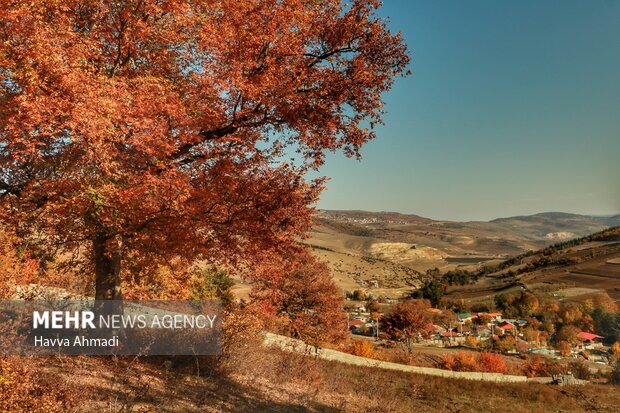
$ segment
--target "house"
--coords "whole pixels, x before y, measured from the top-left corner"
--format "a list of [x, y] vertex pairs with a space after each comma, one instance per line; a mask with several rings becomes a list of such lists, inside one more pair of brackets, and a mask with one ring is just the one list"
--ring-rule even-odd
[[349, 329], [352, 331], [358, 331], [360, 330], [367, 325], [367, 322], [362, 320], [356, 319], [354, 319], [349, 321]]
[[496, 325], [495, 332], [500, 335], [504, 335], [508, 334], [515, 335], [517, 330], [515, 325], [507, 321], [504, 321]]
[[472, 320], [473, 316], [473, 314], [471, 313], [457, 313], [457, 321], [460, 322], [464, 322], [470, 320]]
[[500, 312], [487, 312], [489, 313], [484, 313], [484, 314], [492, 319], [492, 320], [497, 321], [502, 321], [502, 313]]
[[366, 311], [366, 307], [362, 304], [356, 304], [355, 307], [356, 311], [360, 313], [365, 313]]
[[439, 338], [444, 346], [448, 346], [456, 344], [458, 345], [463, 343], [464, 341], [464, 336], [459, 333], [451, 331], [446, 331], [439, 334]]
[[447, 331], [447, 329], [441, 326], [437, 325], [433, 325], [434, 330], [436, 334], [440, 334]]
[[498, 312], [479, 312], [474, 314], [472, 318], [476, 318], [480, 319], [485, 318], [489, 320], [490, 321], [494, 321], [498, 322], [502, 321], [502, 313]]
[[584, 348], [601, 346], [603, 337], [599, 335], [591, 333], [583, 332], [578, 333], [576, 337], [582, 340], [583, 344], [582, 344]]

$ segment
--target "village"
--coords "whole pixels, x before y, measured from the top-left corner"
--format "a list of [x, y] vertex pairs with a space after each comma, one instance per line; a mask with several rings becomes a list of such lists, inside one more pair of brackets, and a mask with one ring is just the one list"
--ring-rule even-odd
[[[540, 333], [542, 315], [520, 318], [507, 317], [501, 311], [455, 312], [451, 310], [433, 307], [427, 304], [417, 306], [423, 311], [418, 314], [404, 316], [409, 318], [426, 317], [429, 326], [424, 327], [422, 322], [408, 330], [402, 327], [400, 333], [394, 325], [394, 312], [399, 312], [398, 301], [394, 299], [367, 297], [365, 301], [354, 299], [363, 296], [362, 292], [354, 292], [348, 295], [345, 307], [347, 314], [347, 324], [352, 340], [364, 340], [373, 344], [374, 349], [419, 354], [454, 354], [466, 352], [490, 352], [517, 360], [525, 360], [535, 358], [539, 360], [549, 360], [558, 364], [583, 363], [589, 371], [603, 373], [609, 369], [608, 363], [618, 352], [619, 343], [606, 344], [604, 336], [572, 326], [557, 331], [549, 335], [546, 340], [541, 339]], [[409, 299], [405, 303], [414, 303], [423, 301]], [[572, 337], [565, 337], [566, 330], [570, 330]]]

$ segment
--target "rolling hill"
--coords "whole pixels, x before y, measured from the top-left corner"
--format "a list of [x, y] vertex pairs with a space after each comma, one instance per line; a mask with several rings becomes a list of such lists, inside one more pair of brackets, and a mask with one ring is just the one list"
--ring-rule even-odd
[[509, 293], [525, 289], [544, 294], [550, 294], [559, 299], [581, 299], [603, 291], [608, 293], [615, 301], [620, 301], [620, 227], [615, 227], [583, 238], [558, 244], [533, 252], [526, 253], [506, 261], [485, 275], [474, 284], [450, 287], [449, 294], [454, 298], [462, 298], [470, 301], [487, 300], [497, 293]]
[[320, 210], [317, 215], [317, 223], [310, 237], [305, 242], [313, 247], [316, 255], [328, 263], [337, 282], [344, 289], [350, 290], [361, 287], [372, 289], [378, 294], [397, 295], [421, 285], [421, 275], [428, 269], [436, 268], [445, 271], [457, 268], [476, 269], [483, 265], [493, 265], [526, 251], [537, 250], [558, 242], [584, 236], [620, 224], [620, 216], [599, 217], [555, 212], [497, 219], [487, 222], [480, 221], [460, 222], [435, 220], [419, 216], [392, 212], [342, 211]]

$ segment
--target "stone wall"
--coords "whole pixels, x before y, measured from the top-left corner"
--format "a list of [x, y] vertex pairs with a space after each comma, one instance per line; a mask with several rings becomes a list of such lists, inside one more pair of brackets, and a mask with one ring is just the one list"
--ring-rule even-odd
[[299, 340], [266, 332], [264, 341], [266, 345], [277, 347], [289, 351], [294, 351], [317, 356], [323, 359], [336, 361], [354, 365], [387, 369], [448, 378], [512, 383], [521, 382], [553, 383], [552, 377], [547, 377], [529, 378], [525, 376], [507, 375], [498, 373], [478, 372], [459, 372], [435, 368], [411, 366], [395, 363], [369, 359], [330, 349], [318, 348], [306, 344]]

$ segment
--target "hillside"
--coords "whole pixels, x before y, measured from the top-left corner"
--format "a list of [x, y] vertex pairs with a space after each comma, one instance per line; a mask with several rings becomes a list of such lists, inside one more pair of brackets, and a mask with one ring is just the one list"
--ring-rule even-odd
[[467, 222], [440, 221], [422, 217], [391, 212], [341, 211], [320, 210], [317, 215], [317, 224], [306, 243], [314, 247], [315, 254], [328, 263], [337, 282], [344, 290], [362, 287], [374, 289], [377, 294], [397, 295], [421, 284], [421, 276], [427, 269], [438, 268], [443, 271], [459, 268], [472, 270], [485, 265], [492, 265], [529, 250], [537, 250], [557, 242], [584, 236], [607, 228], [620, 222], [620, 216], [608, 217], [599, 217], [561, 213], [543, 213], [534, 215], [496, 219], [488, 222], [475, 221]]
[[543, 249], [518, 256], [503, 263], [471, 285], [450, 287], [451, 296], [473, 300], [488, 300], [494, 293], [515, 291], [524, 288], [534, 291], [550, 294], [559, 299], [569, 299], [586, 298], [590, 295], [604, 291], [616, 300], [620, 302], [620, 227], [615, 227], [587, 237], [554, 245]]
[[[338, 412], [367, 413], [434, 412], [438, 411], [461, 412], [504, 412], [509, 405], [516, 412], [542, 413], [551, 411], [578, 412], [614, 412], [620, 401], [620, 394], [610, 390], [610, 386], [598, 384], [560, 388], [556, 386], [534, 383], [497, 383], [436, 377], [370, 367], [355, 366], [275, 349], [250, 346], [237, 352], [215, 369], [202, 370], [199, 376], [188, 360], [152, 358], [44, 357], [30, 359], [9, 371], [11, 375], [19, 374], [33, 379], [20, 393], [10, 395], [11, 400], [27, 400], [41, 392], [53, 396], [46, 407], [36, 411], [109, 412], [265, 412], [333, 413]], [[62, 401], [62, 407], [54, 408], [56, 400]]]

